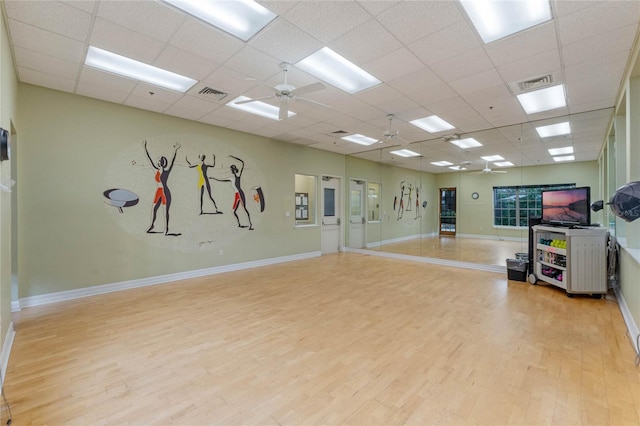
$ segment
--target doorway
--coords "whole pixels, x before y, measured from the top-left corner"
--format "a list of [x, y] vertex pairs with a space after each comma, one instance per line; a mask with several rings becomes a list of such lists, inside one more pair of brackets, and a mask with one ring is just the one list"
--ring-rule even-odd
[[439, 192], [440, 196], [440, 207], [439, 216], [440, 220], [439, 231], [439, 235], [455, 236], [456, 232], [456, 188], [440, 188]]
[[339, 252], [341, 245], [342, 226], [341, 219], [341, 179], [337, 177], [327, 176], [322, 176], [322, 207], [321, 205], [322, 213], [321, 221], [322, 227], [322, 243], [321, 250], [322, 254], [327, 254]]
[[361, 180], [356, 180], [352, 179], [350, 181], [349, 212], [349, 247], [356, 248], [364, 248], [366, 239], [366, 198], [366, 183]]

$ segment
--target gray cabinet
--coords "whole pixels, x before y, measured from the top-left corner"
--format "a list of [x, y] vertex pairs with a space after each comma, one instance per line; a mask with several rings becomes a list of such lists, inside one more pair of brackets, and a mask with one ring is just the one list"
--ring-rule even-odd
[[607, 245], [608, 233], [606, 229], [600, 227], [570, 228], [536, 225], [533, 229], [534, 265], [533, 274], [530, 278], [530, 282], [543, 281], [566, 290], [568, 295], [577, 294], [586, 294], [599, 295], [607, 293]]

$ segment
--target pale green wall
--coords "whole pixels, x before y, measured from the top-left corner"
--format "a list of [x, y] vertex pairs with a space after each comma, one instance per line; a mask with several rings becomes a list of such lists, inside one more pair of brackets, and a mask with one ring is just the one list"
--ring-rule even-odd
[[[527, 238], [528, 234], [526, 230], [513, 229], [493, 226], [493, 186], [499, 186], [574, 183], [578, 186], [591, 186], [591, 197], [593, 201], [601, 199], [598, 181], [599, 171], [597, 161], [581, 162], [517, 168], [509, 168], [505, 174], [473, 174], [469, 172], [438, 174], [435, 183], [440, 187], [458, 187], [458, 226], [457, 233], [471, 235], [482, 235], [500, 238]], [[592, 213], [592, 223], [599, 223], [602, 219], [600, 213]], [[480, 196], [476, 201], [471, 198], [472, 192], [477, 192]]]
[[[18, 160], [20, 189], [19, 206], [19, 281], [21, 298], [99, 285], [244, 262], [320, 251], [320, 228], [294, 229], [294, 174], [301, 173], [319, 176], [323, 174], [344, 176], [344, 156], [166, 116], [20, 83], [18, 87], [18, 109], [21, 147]], [[228, 154], [240, 155], [248, 164], [243, 179], [260, 175], [267, 207], [264, 213], [252, 212], [256, 230], [238, 229], [234, 224], [217, 230], [225, 237], [218, 239], [215, 232], [202, 251], [184, 250], [180, 244], [185, 238], [146, 234], [152, 203], [150, 198], [155, 190], [153, 171], [144, 157], [141, 141], [148, 139], [152, 156], [169, 155], [170, 147], [157, 142], [163, 140], [182, 142], [177, 161], [182, 164], [171, 172], [170, 182], [174, 199], [172, 210], [179, 208], [178, 197], [191, 197], [195, 202], [196, 180], [184, 163], [186, 153], [193, 160], [201, 149], [210, 156], [217, 153], [218, 164], [229, 164]], [[139, 205], [127, 208], [122, 214], [104, 202], [103, 191], [112, 187], [120, 187], [120, 178], [129, 185], [141, 188]], [[191, 216], [193, 221], [207, 220], [213, 228], [221, 221], [234, 221], [230, 208], [233, 194], [229, 183], [215, 183], [217, 194], [228, 198], [217, 202], [226, 210], [222, 216]], [[170, 228], [186, 230], [189, 224], [181, 222]], [[139, 216], [144, 220], [133, 225], [127, 222]], [[122, 170], [134, 177], [120, 176], [113, 171]], [[190, 149], [196, 139], [200, 145], [197, 152]], [[127, 155], [139, 159], [134, 167]], [[181, 186], [180, 175], [189, 180]], [[202, 140], [211, 142], [202, 149]]]

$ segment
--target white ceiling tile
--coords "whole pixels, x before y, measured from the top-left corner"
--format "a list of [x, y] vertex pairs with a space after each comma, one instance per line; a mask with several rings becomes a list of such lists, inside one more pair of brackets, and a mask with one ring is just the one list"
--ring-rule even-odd
[[401, 41], [405, 44], [409, 44], [415, 41], [455, 23], [464, 20], [464, 16], [455, 1], [406, 1], [399, 3], [385, 11], [377, 15], [377, 20]]
[[559, 24], [559, 37], [562, 45], [568, 45], [584, 39], [593, 37], [616, 28], [624, 27], [630, 25], [637, 24], [640, 17], [640, 2], [636, 1], [606, 1], [604, 2], [598, 2], [592, 6], [558, 18]]
[[532, 56], [558, 48], [556, 33], [553, 20], [548, 22], [491, 43], [485, 46], [486, 52], [493, 63], [497, 66], [525, 59]]
[[29, 50], [16, 46], [14, 49], [14, 53], [16, 60], [20, 63], [22, 67], [35, 70], [46, 69], [48, 73], [69, 80], [76, 80], [80, 67], [77, 62], [68, 61], [63, 59], [52, 57], [42, 53]]
[[427, 65], [437, 64], [454, 56], [458, 56], [476, 49], [482, 47], [482, 45], [476, 33], [464, 19], [455, 23], [439, 31], [410, 44], [408, 47], [413, 53]]
[[12, 43], [17, 46], [63, 59], [80, 63], [84, 62], [85, 48], [84, 43], [37, 28], [11, 19], [8, 21]]
[[165, 112], [167, 114], [192, 120], [196, 120], [210, 113], [219, 107], [217, 104], [211, 103], [189, 95], [185, 95], [169, 107]]
[[561, 68], [560, 53], [558, 49], [553, 49], [545, 52], [499, 66], [496, 68], [506, 83], [526, 81], [539, 77], [554, 73], [560, 74], [559, 71]]
[[285, 1], [279, 0], [258, 0], [258, 3], [270, 10], [274, 13], [278, 15], [283, 15], [285, 14], [297, 5], [300, 1], [289, 0]]
[[400, 1], [390, 0], [358, 0], [357, 2], [373, 16], [375, 16], [394, 6], [396, 4]]
[[388, 32], [376, 21], [371, 19], [335, 40], [329, 43], [329, 47], [351, 61], [357, 63], [366, 63], [395, 51], [402, 47], [399, 41]]
[[7, 13], [14, 20], [25, 22], [47, 31], [83, 42], [86, 42], [91, 24], [91, 14], [57, 1], [7, 1], [3, 3]]
[[138, 95], [133, 93], [128, 96], [124, 102], [124, 105], [149, 111], [160, 113], [164, 112], [171, 104], [162, 101], [154, 98], [148, 95], [144, 96]]
[[441, 62], [430, 67], [443, 81], [447, 82], [454, 81], [494, 68], [492, 63], [482, 48], [479, 48], [462, 55], [457, 56]]
[[18, 67], [17, 71], [21, 82], [67, 92], [73, 93], [75, 86], [75, 80], [71, 80], [63, 78], [50, 74], [39, 71]]
[[201, 80], [208, 76], [214, 70], [218, 68], [219, 64], [209, 59], [198, 56], [190, 52], [169, 45], [162, 51], [157, 59], [152, 64], [156, 66], [197, 80]]
[[449, 84], [458, 94], [463, 95], [470, 93], [476, 92], [480, 90], [494, 87], [500, 84], [504, 83], [498, 72], [494, 69], [490, 69], [471, 76], [450, 82]]
[[139, 82], [132, 88], [131, 95], [143, 98], [146, 97], [155, 102], [169, 105], [174, 103], [184, 96], [184, 94], [175, 91], [162, 88], [141, 82]]
[[144, 63], [150, 64], [158, 57], [165, 44], [155, 39], [135, 32], [112, 22], [99, 18], [95, 21], [91, 37], [89, 41], [91, 45]]
[[416, 102], [421, 105], [427, 105], [457, 97], [457, 93], [447, 84], [442, 83], [422, 90], [417, 90], [413, 93], [406, 94], [406, 95]]
[[97, 17], [107, 20], [133, 31], [161, 41], [166, 42], [171, 38], [186, 19], [186, 14], [159, 1], [102, 1], [99, 5]]
[[87, 86], [97, 86], [105, 88], [110, 88], [117, 92], [130, 93], [133, 89], [137, 81], [131, 79], [119, 76], [111, 73], [98, 70], [90, 67], [84, 66], [81, 71], [80, 75], [79, 82]]
[[443, 84], [443, 82], [437, 75], [426, 68], [420, 68], [415, 71], [392, 80], [388, 80], [387, 83], [389, 86], [393, 87], [402, 93], [409, 96], [423, 90]]
[[223, 66], [218, 68], [200, 82], [219, 91], [229, 93], [232, 99], [237, 96], [244, 93], [252, 87], [253, 87], [258, 83], [254, 80], [249, 80], [249, 76]]
[[368, 20], [370, 16], [358, 3], [352, 2], [327, 0], [323, 1], [309, 0], [301, 2], [294, 8], [285, 14], [286, 18], [298, 26], [304, 28], [310, 34], [325, 43], [328, 43]]
[[62, 1], [65, 5], [73, 7], [81, 10], [90, 14], [94, 13], [97, 3], [98, 5], [98, 0], [70, 0], [66, 1]]
[[637, 32], [637, 24], [634, 24], [607, 32], [591, 38], [581, 40], [563, 47], [563, 59], [564, 65], [568, 67], [620, 52], [624, 52], [628, 57], [629, 51], [629, 46], [631, 46]]
[[421, 61], [406, 48], [402, 48], [373, 60], [362, 66], [365, 70], [383, 82], [389, 81], [411, 73], [424, 67]]
[[283, 19], [278, 19], [252, 39], [249, 43], [252, 47], [282, 62], [295, 63], [323, 47], [322, 43], [290, 22]]
[[80, 81], [75, 93], [82, 96], [90, 97], [106, 101], [120, 104], [124, 102], [128, 95], [128, 92], [122, 92], [117, 90], [113, 90], [111, 87], [99, 86]]
[[271, 77], [282, 73], [280, 66], [280, 61], [265, 54], [252, 47], [247, 45], [223, 65], [229, 68], [246, 73], [251, 77], [261, 81], [265, 81]]
[[180, 28], [170, 41], [171, 45], [185, 50], [194, 54], [211, 60], [217, 63], [223, 63], [240, 50], [244, 46], [243, 42], [236, 38], [213, 28], [196, 20], [187, 20]]

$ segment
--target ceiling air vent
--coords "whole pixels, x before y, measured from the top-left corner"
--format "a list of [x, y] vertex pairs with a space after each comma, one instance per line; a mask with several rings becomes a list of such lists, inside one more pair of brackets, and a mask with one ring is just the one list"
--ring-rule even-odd
[[220, 100], [224, 99], [228, 94], [224, 92], [206, 86], [198, 92], [198, 94], [206, 96], [215, 96]]
[[553, 79], [552, 75], [548, 75], [541, 77], [521, 82], [517, 83], [521, 91], [528, 91], [541, 88], [549, 85], [553, 83]]

